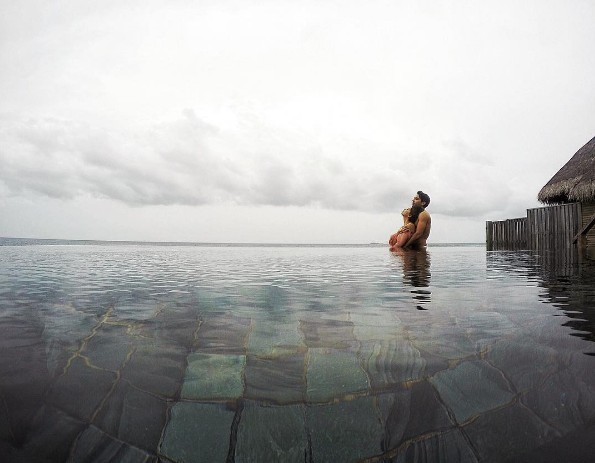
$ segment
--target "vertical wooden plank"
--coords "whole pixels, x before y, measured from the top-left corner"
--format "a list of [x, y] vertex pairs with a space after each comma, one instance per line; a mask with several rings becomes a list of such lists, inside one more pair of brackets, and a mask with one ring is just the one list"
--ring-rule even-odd
[[491, 252], [492, 248], [492, 239], [491, 226], [492, 222], [490, 221], [486, 221], [486, 250]]
[[554, 233], [555, 245], [554, 249], [561, 249], [561, 239], [560, 241], [561, 233], [561, 227], [562, 221], [560, 215], [561, 211], [561, 207], [560, 206], [556, 206], [554, 213], [555, 222], [554, 229]]
[[529, 249], [533, 249], [535, 240], [534, 232], [535, 234], [535, 228], [533, 225], [533, 218], [536, 212], [532, 209], [527, 209], [527, 246]]

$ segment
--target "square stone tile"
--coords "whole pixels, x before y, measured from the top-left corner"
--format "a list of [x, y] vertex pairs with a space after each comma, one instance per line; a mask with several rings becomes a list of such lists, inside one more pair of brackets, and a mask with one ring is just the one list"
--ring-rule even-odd
[[188, 364], [182, 388], [182, 399], [195, 400], [219, 400], [224, 399], [228, 400], [240, 398], [244, 392], [243, 378], [246, 359], [245, 355], [192, 353], [188, 357]]
[[418, 349], [415, 348], [408, 340], [402, 339], [395, 339], [384, 341], [370, 341], [362, 344], [360, 351], [360, 355], [370, 379], [373, 390], [382, 390], [404, 382], [420, 380], [426, 372], [426, 361]]
[[312, 445], [312, 461], [349, 463], [363, 460], [381, 453], [381, 443], [383, 435], [383, 429], [372, 397], [363, 397], [348, 401], [343, 401], [329, 405], [309, 406], [306, 411], [306, 421]]
[[76, 357], [73, 361], [65, 374], [57, 378], [51, 388], [48, 398], [49, 403], [83, 421], [88, 422], [101, 403], [111, 390], [117, 378], [114, 372], [89, 367], [81, 357]]
[[156, 452], [166, 420], [167, 406], [166, 401], [146, 392], [134, 388], [127, 381], [120, 381], [103, 404], [94, 421], [96, 425], [106, 433], [125, 443], [138, 447], [152, 453]]
[[455, 424], [450, 418], [446, 409], [439, 399], [436, 391], [430, 383], [426, 381], [413, 383], [410, 388], [403, 388], [391, 393], [383, 394], [377, 397], [377, 405], [384, 429], [383, 444], [383, 450], [387, 451], [398, 448], [403, 442], [413, 439], [422, 439], [424, 435], [429, 435], [455, 428]]
[[230, 445], [231, 430], [235, 415], [234, 411], [226, 409], [224, 405], [187, 402], [179, 402], [172, 407], [170, 420], [167, 426], [161, 447], [160, 454], [176, 462], [190, 462], [194, 463], [205, 462], [223, 462], [227, 461]]
[[309, 447], [305, 424], [305, 411], [303, 405], [271, 406], [261, 406], [257, 403], [249, 402], [243, 409], [238, 430], [235, 457], [235, 463], [250, 462], [289, 462], [301, 463], [307, 460], [308, 451]]
[[354, 333], [354, 326], [353, 322], [349, 321], [326, 319], [319, 319], [315, 320], [300, 320], [300, 328], [304, 336], [304, 341], [307, 347], [312, 348], [348, 348], [353, 346], [357, 343]]
[[181, 387], [186, 368], [187, 349], [176, 343], [172, 343], [166, 340], [148, 340], [144, 339], [137, 344], [134, 352], [122, 370], [121, 378], [128, 381], [137, 388], [149, 392], [160, 395], [166, 398], [173, 398], [177, 394]]
[[103, 324], [91, 338], [87, 342], [81, 353], [88, 358], [92, 365], [102, 369], [116, 371], [120, 369], [130, 353], [133, 345], [133, 339], [128, 336], [127, 332], [128, 328], [122, 325]]
[[454, 368], [437, 373], [430, 380], [437, 390], [443, 401], [454, 414], [459, 424], [463, 423], [471, 418], [496, 408], [501, 407], [512, 401], [514, 397], [514, 393], [510, 391], [506, 382], [501, 373], [486, 362], [477, 360], [478, 361], [465, 361]]
[[280, 323], [273, 320], [256, 320], [253, 325], [248, 344], [248, 354], [266, 357], [305, 351], [305, 345], [303, 341], [303, 336], [300, 330], [297, 322], [291, 323]]
[[222, 354], [245, 355], [246, 353], [248, 338], [250, 332], [251, 322], [250, 318], [236, 316], [232, 314], [209, 314], [202, 323], [198, 331], [196, 340], [194, 344], [196, 350], [203, 353], [215, 353]]
[[245, 373], [246, 389], [246, 397], [254, 399], [283, 404], [288, 403], [303, 402], [306, 388], [305, 379], [305, 354], [301, 353], [290, 354], [271, 357], [248, 356]]
[[129, 445], [106, 434], [94, 426], [90, 426], [81, 434], [77, 440], [76, 445], [67, 463], [119, 462], [134, 463], [157, 463], [157, 457], [155, 453], [149, 453], [135, 447]]
[[480, 461], [495, 462], [506, 461], [516, 456], [519, 449], [528, 450], [537, 448], [554, 438], [559, 436], [557, 432], [546, 424], [537, 416], [525, 407], [516, 404], [483, 414], [463, 428], [474, 447], [478, 451]]
[[446, 462], [469, 463], [477, 463], [478, 459], [464, 437], [462, 433], [459, 429], [453, 429], [443, 433], [433, 434], [424, 439], [411, 441], [406, 444], [396, 455], [391, 458], [381, 459], [386, 463], [403, 463], [427, 461], [428, 462]]
[[348, 351], [329, 349], [309, 349], [309, 354], [307, 370], [307, 397], [310, 402], [324, 402], [345, 396], [365, 392], [370, 388], [367, 376], [356, 353]]

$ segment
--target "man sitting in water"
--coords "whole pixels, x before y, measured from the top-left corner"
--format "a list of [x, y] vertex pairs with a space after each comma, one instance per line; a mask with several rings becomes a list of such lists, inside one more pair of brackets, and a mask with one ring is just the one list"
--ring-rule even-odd
[[[430, 204], [430, 196], [419, 190], [412, 200], [412, 206], [421, 206], [423, 209], [419, 214], [415, 223], [415, 231], [407, 241], [403, 244], [403, 248], [419, 249], [427, 247], [427, 240], [430, 234], [431, 224], [431, 216], [425, 209]], [[396, 244], [398, 232], [391, 236], [389, 243], [394, 241]], [[406, 209], [401, 212], [404, 217], [409, 215], [409, 209]]]

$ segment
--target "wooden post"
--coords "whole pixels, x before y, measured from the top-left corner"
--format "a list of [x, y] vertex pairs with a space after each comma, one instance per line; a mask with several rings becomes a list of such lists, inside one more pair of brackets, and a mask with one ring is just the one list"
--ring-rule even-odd
[[486, 250], [490, 251], [493, 250], [493, 238], [492, 221], [487, 221], [486, 224]]

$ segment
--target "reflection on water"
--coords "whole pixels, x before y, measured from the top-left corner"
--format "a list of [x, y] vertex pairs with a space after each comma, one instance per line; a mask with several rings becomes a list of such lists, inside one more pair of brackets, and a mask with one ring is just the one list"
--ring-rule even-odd
[[0, 246], [0, 456], [2, 461], [138, 461], [191, 462], [242, 461], [377, 462], [434, 461], [552, 461], [576, 461], [589, 450], [595, 417], [595, 358], [593, 340], [594, 269], [587, 264], [530, 253], [485, 252], [484, 247], [432, 247], [427, 251], [388, 252], [385, 248], [105, 246]]
[[573, 248], [570, 252], [557, 252], [549, 250], [518, 252], [504, 252], [492, 253], [488, 254], [487, 267], [494, 273], [502, 272], [522, 274], [523, 276], [546, 290], [541, 296], [542, 301], [560, 309], [559, 315], [565, 317], [566, 321], [563, 325], [574, 329], [571, 334], [595, 342], [595, 260], [582, 259]]
[[416, 250], [397, 248], [393, 253], [402, 260], [403, 274], [403, 282], [413, 287], [411, 290], [413, 297], [419, 304], [415, 307], [419, 310], [427, 310], [424, 304], [430, 301], [431, 290], [429, 290], [431, 273], [430, 272], [430, 255], [427, 249]]

